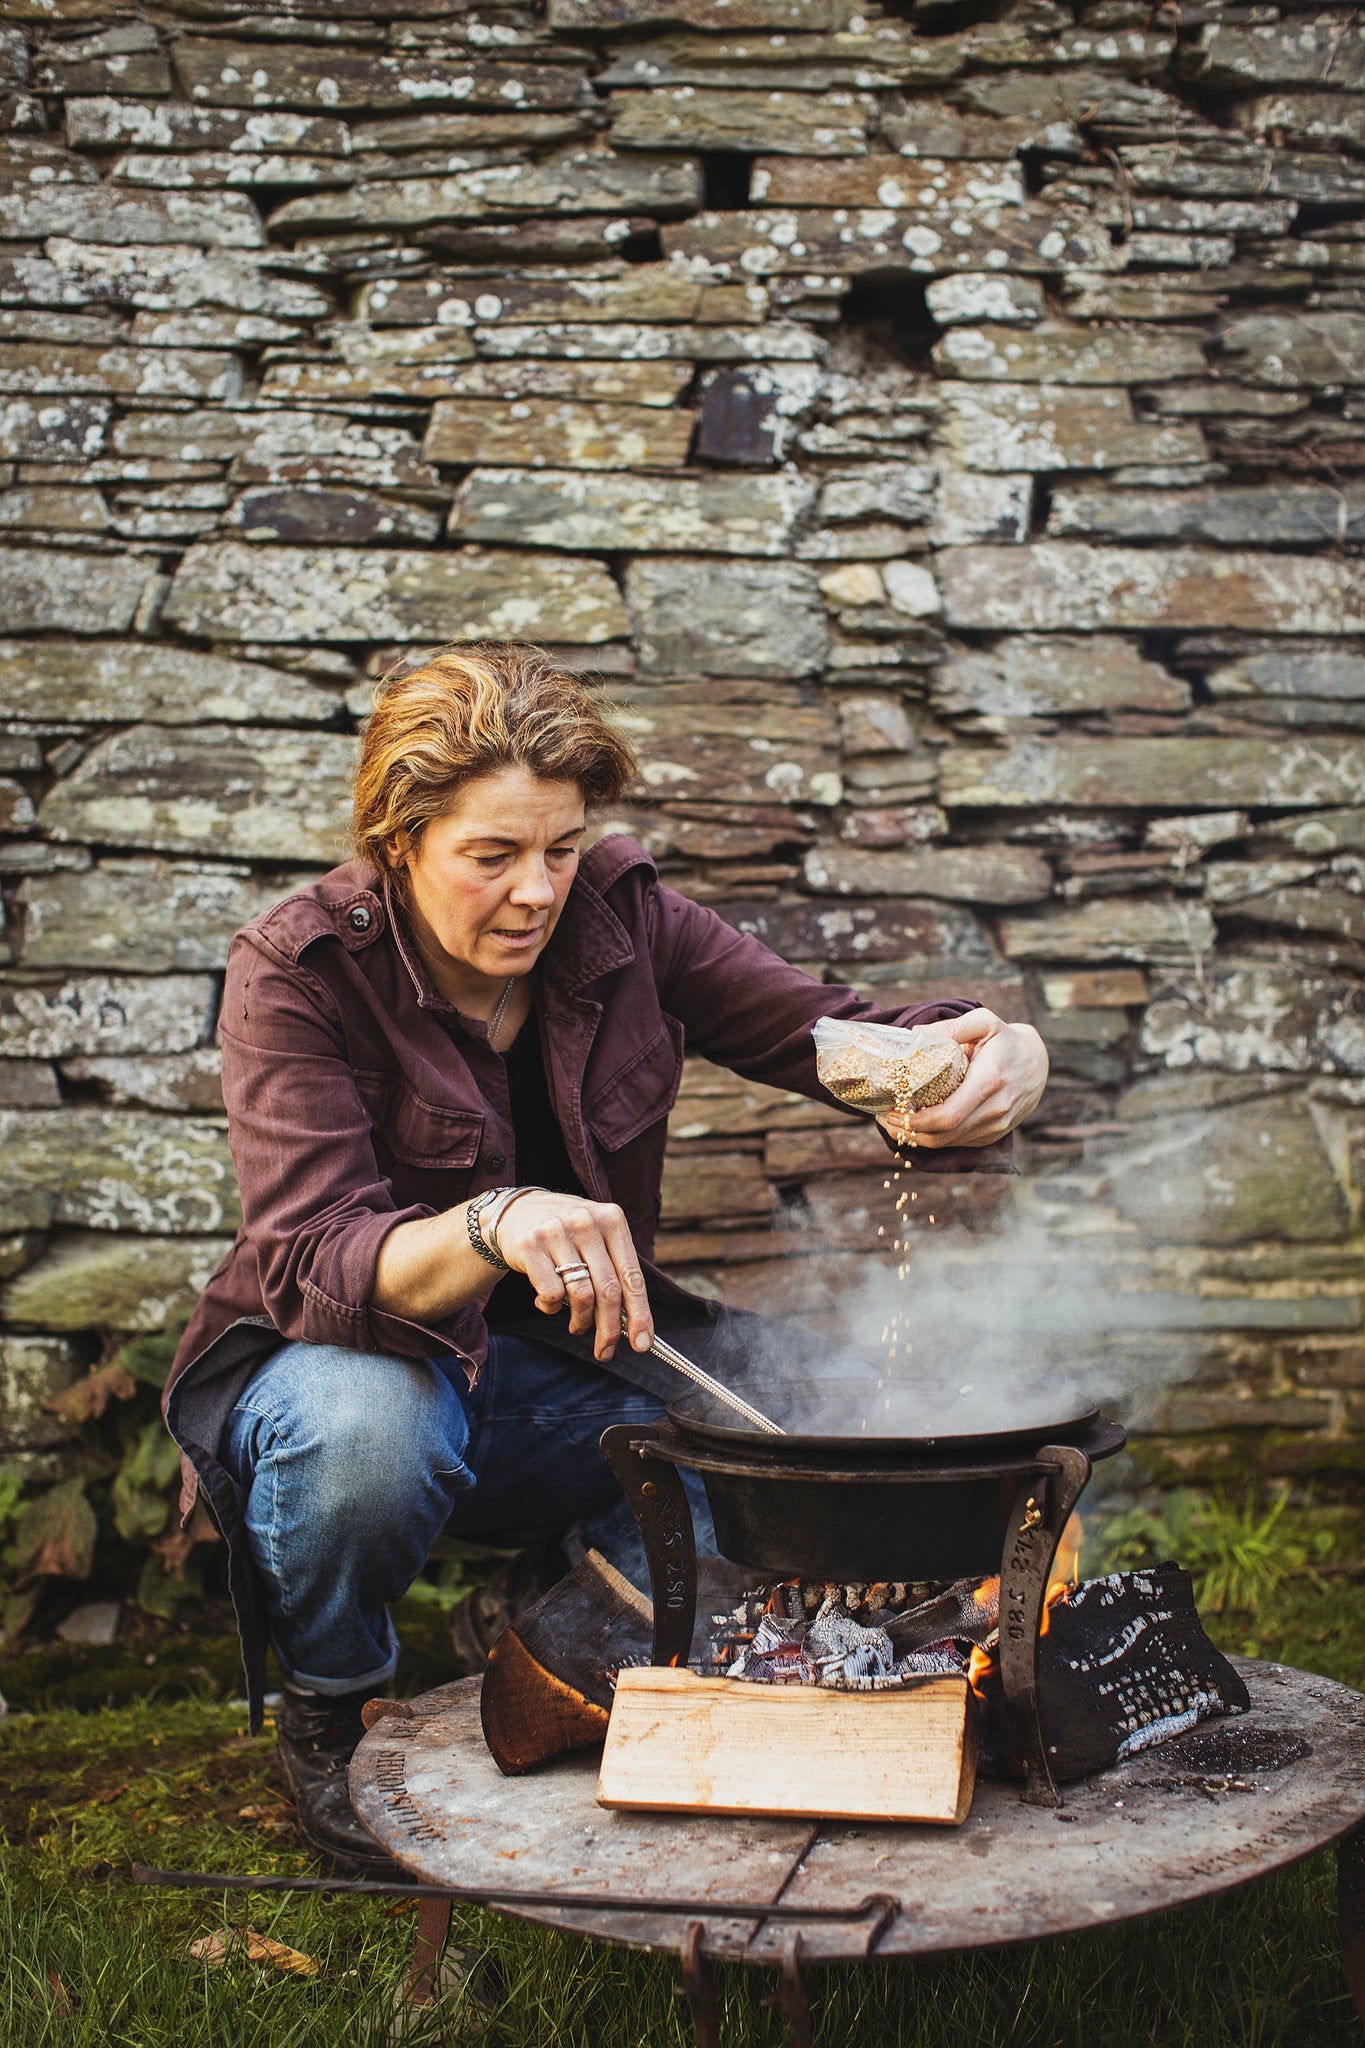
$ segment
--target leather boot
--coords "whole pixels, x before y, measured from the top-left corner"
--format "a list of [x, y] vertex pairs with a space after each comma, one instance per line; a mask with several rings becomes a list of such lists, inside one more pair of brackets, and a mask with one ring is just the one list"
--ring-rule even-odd
[[350, 1876], [395, 1879], [403, 1875], [357, 1819], [350, 1802], [346, 1769], [363, 1733], [360, 1708], [371, 1694], [364, 1690], [335, 1698], [297, 1692], [285, 1687], [277, 1713], [277, 1738], [295, 1800], [298, 1832], [304, 1843], [338, 1872]]
[[559, 1582], [571, 1569], [570, 1561], [557, 1539], [548, 1539], [503, 1561], [483, 1584], [461, 1600], [450, 1612], [449, 1623], [456, 1667], [452, 1677], [476, 1676], [485, 1670], [489, 1651], [505, 1627]]

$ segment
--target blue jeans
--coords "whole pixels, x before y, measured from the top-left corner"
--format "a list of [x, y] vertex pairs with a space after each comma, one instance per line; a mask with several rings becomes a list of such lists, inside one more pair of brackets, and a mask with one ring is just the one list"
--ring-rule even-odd
[[[570, 1554], [592, 1544], [644, 1589], [649, 1585], [635, 1523], [597, 1446], [609, 1423], [652, 1421], [662, 1413], [659, 1401], [602, 1369], [520, 1336], [494, 1333], [479, 1388], [470, 1391], [455, 1361], [415, 1361], [327, 1346], [287, 1343], [257, 1371], [231, 1413], [220, 1455], [247, 1496], [246, 1521], [252, 1554], [266, 1590], [272, 1645], [287, 1680], [329, 1697], [386, 1685], [397, 1663], [398, 1640], [387, 1609], [415, 1579], [439, 1533], [515, 1548], [542, 1535], [568, 1535]], [[714, 1547], [709, 1515], [700, 1486], [689, 1486], [700, 1548]]]

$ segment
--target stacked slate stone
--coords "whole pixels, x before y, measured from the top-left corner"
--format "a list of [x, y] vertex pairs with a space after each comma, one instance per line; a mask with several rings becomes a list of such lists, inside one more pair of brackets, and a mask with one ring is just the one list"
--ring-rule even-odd
[[[1055, 1076], [1024, 1152], [1034, 1177], [934, 1183], [936, 1223], [1016, 1209], [1102, 1262], [1116, 1289], [1142, 1288], [1153, 1377], [1195, 1349], [1199, 1377], [1144, 1411], [1182, 1470], [1213, 1473], [1247, 1457], [1291, 1473], [1356, 1463], [1365, 1419], [1358, 1223], [1365, 1113], [1365, 577], [1365, 34], [1350, 9], [1056, 0], [869, 5], [856, 0], [288, 0], [10, 0], [0, 34], [0, 844], [10, 949], [0, 994], [3, 1468], [37, 1484], [72, 1469], [71, 1423], [43, 1407], [119, 1332], [154, 1331], [182, 1312], [238, 1222], [212, 1039], [219, 978], [232, 930], [338, 855], [355, 734], [375, 666], [447, 639], [526, 635], [607, 676], [641, 749], [642, 778], [622, 814], [674, 883], [817, 972], [893, 994], [966, 990], [1045, 1031]], [[693, 1065], [674, 1117], [663, 1246], [678, 1272], [737, 1301], [776, 1305], [770, 1258], [789, 1252], [780, 1300], [799, 1309], [885, 1248], [884, 1151], [870, 1126]], [[990, 1241], [963, 1257], [964, 1284], [980, 1285]]]

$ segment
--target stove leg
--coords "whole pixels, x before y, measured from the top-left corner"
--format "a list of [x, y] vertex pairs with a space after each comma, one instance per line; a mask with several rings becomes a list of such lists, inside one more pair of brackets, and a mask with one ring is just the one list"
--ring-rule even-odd
[[654, 1619], [652, 1661], [655, 1666], [686, 1666], [691, 1652], [697, 1593], [697, 1563], [691, 1511], [678, 1469], [668, 1460], [652, 1455], [640, 1441], [639, 1428], [619, 1423], [604, 1431], [599, 1445], [631, 1508], [640, 1531], [650, 1575]]
[[1020, 1490], [1002, 1562], [1000, 1605], [1000, 1666], [1002, 1687], [1016, 1756], [1024, 1771], [1023, 1802], [1052, 1808], [1063, 1803], [1052, 1776], [1039, 1713], [1038, 1688], [1039, 1637], [1048, 1586], [1057, 1550], [1071, 1513], [1091, 1474], [1090, 1458], [1074, 1446], [1045, 1446], [1037, 1455], [1045, 1477], [1026, 1480]]
[[787, 2019], [793, 2048], [812, 2048], [813, 2034], [811, 2009], [804, 1976], [802, 1936], [800, 1929], [788, 1929], [783, 1938], [778, 1990], [770, 2001]]
[[1365, 2022], [1365, 1828], [1357, 1828], [1338, 1845], [1338, 1909], [1345, 1973], [1348, 1985], [1361, 2017]]
[[451, 1899], [429, 1896], [419, 1897], [416, 1936], [412, 1964], [406, 1986], [406, 2003], [411, 2006], [424, 2006], [432, 2001], [438, 1965], [449, 1931], [452, 1909]]
[[719, 2015], [714, 1978], [710, 1965], [702, 1950], [703, 1921], [688, 1922], [683, 1936], [680, 1953], [683, 1987], [692, 2015], [698, 2048], [720, 2048]]

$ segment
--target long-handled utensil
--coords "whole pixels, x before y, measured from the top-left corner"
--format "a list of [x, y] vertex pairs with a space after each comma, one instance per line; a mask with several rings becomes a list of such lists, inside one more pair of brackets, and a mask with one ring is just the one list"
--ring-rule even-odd
[[656, 1336], [650, 1347], [651, 1354], [708, 1392], [711, 1396], [737, 1413], [757, 1429], [768, 1434], [782, 1435], [786, 1433], [781, 1427], [676, 1349]]

